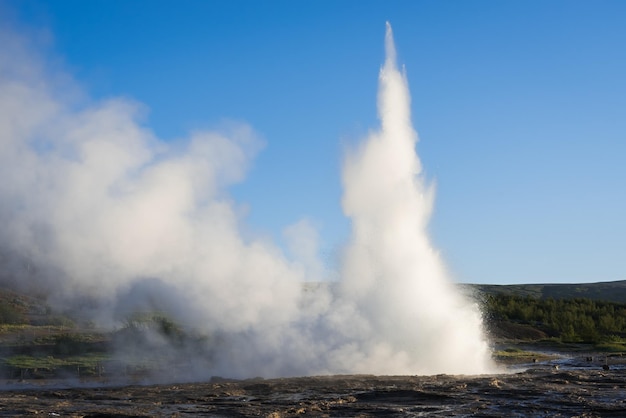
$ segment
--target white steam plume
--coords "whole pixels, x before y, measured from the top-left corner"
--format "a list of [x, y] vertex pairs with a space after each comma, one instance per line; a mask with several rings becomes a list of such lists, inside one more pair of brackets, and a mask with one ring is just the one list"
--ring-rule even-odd
[[346, 159], [343, 176], [345, 192], [343, 202], [344, 211], [352, 220], [353, 237], [346, 256], [343, 273], [342, 292], [344, 299], [352, 303], [363, 327], [356, 339], [359, 353], [370, 353], [366, 362], [361, 363], [362, 371], [378, 373], [407, 373], [413, 371], [421, 373], [479, 373], [489, 369], [491, 363], [489, 349], [483, 334], [481, 316], [478, 308], [463, 297], [449, 279], [440, 256], [431, 245], [427, 232], [427, 224], [432, 210], [434, 190], [425, 183], [420, 161], [414, 149], [419, 138], [411, 125], [409, 92], [406, 76], [397, 69], [395, 49], [391, 26], [387, 22], [386, 39], [386, 61], [380, 72], [378, 107], [382, 126], [379, 132], [372, 133], [364, 144]]
[[480, 373], [490, 371], [489, 352], [483, 336], [479, 311], [457, 292], [447, 276], [442, 262], [429, 243], [426, 227], [432, 206], [433, 192], [424, 182], [415, 148], [417, 136], [411, 125], [409, 95], [405, 76], [397, 70], [391, 29], [388, 24], [386, 42], [387, 58], [380, 74], [379, 109], [382, 127], [348, 158], [344, 170], [344, 211], [352, 219], [353, 235], [336, 288], [303, 283], [323, 279], [328, 270], [316, 259], [317, 233], [306, 220], [284, 229], [295, 260], [289, 260], [275, 245], [261, 238], [243, 238], [239, 213], [226, 188], [242, 179], [261, 142], [249, 127], [238, 123], [216, 132], [196, 132], [178, 142], [163, 142], [141, 123], [142, 107], [126, 98], [79, 104], [64, 92], [78, 90], [65, 75], [49, 69], [18, 35], [0, 32], [0, 195], [0, 283], [46, 293], [54, 306], [76, 309], [101, 325], [115, 327], [135, 311], [159, 311], [209, 339], [201, 345], [171, 347], [166, 339], [156, 336], [151, 344], [194, 363], [195, 378], [218, 374], [234, 377], [297, 375], [317, 373]]

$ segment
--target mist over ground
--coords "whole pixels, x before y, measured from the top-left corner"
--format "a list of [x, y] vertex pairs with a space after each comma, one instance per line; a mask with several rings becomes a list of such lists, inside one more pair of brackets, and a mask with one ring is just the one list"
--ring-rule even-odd
[[[385, 62], [380, 71], [378, 107], [382, 126], [346, 155], [343, 173], [343, 210], [352, 223], [352, 235], [343, 255], [337, 286], [303, 286], [306, 281], [327, 281], [327, 269], [317, 256], [317, 232], [306, 219], [284, 229], [294, 257], [290, 259], [269, 239], [245, 233], [245, 209], [230, 197], [228, 187], [244, 180], [249, 166], [264, 143], [247, 124], [230, 122], [212, 131], [196, 131], [173, 142], [157, 138], [144, 122], [145, 106], [123, 96], [95, 102], [25, 36], [4, 29], [0, 34], [0, 137], [0, 279], [3, 284], [46, 295], [53, 309], [70, 310], [101, 327], [115, 329], [135, 313], [160, 312], [198, 338], [191, 344], [177, 343], [148, 328], [141, 355], [160, 352], [191, 362], [198, 376], [263, 377], [337, 373], [411, 374], [460, 373], [473, 374], [494, 371], [478, 307], [456, 290], [437, 251], [432, 247], [427, 231], [435, 190], [425, 182], [415, 147], [418, 137], [411, 123], [409, 91], [405, 73], [397, 68], [391, 26], [387, 25]], [[118, 356], [131, 355], [120, 340]]]

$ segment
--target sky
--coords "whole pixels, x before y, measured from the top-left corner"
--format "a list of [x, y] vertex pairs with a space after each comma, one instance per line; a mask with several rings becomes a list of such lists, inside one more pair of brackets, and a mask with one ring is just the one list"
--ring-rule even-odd
[[416, 147], [428, 179], [436, 184], [435, 208], [430, 225], [431, 237], [457, 282], [483, 283], [593, 282], [626, 279], [626, 47], [626, 2], [617, 1], [192, 1], [0, 0], [0, 23], [32, 40], [50, 67], [59, 68], [79, 86], [82, 100], [95, 101], [124, 97], [142, 104], [144, 126], [164, 141], [175, 141], [191, 132], [235, 122], [248, 124], [265, 142], [244, 180], [229, 189], [233, 199], [241, 206], [248, 234], [263, 235], [283, 246], [285, 229], [305, 218], [317, 228], [321, 241], [321, 257], [331, 270], [337, 265], [351, 228], [342, 211], [341, 169], [346, 151], [379, 125], [376, 112], [377, 78], [384, 59], [385, 21], [393, 25], [399, 62], [405, 66], [412, 97], [412, 119], [421, 139]]

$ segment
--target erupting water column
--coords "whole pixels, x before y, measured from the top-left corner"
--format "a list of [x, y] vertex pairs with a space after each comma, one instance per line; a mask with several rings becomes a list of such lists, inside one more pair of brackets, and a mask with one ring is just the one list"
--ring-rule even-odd
[[357, 372], [371, 373], [428, 374], [444, 373], [461, 374], [478, 374], [494, 371], [478, 307], [461, 293], [452, 282], [438, 253], [431, 245], [427, 232], [427, 226], [433, 205], [434, 189], [425, 182], [420, 161], [415, 149], [418, 138], [410, 119], [410, 98], [406, 75], [398, 70], [391, 26], [387, 22], [386, 35], [386, 61], [380, 72], [378, 108], [382, 128], [377, 132], [373, 132], [357, 150], [347, 156], [343, 173], [344, 192], [343, 209], [352, 222], [352, 240], [347, 250], [341, 287], [341, 298], [354, 322], [345, 328], [359, 329], [350, 336], [356, 339], [354, 351], [359, 357], [350, 368]]

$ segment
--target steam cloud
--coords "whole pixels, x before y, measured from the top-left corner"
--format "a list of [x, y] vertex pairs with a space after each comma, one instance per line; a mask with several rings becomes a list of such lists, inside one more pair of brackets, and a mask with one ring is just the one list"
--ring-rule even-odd
[[324, 280], [325, 268], [316, 257], [316, 232], [306, 220], [285, 229], [285, 236], [292, 247], [293, 259], [288, 259], [274, 243], [242, 235], [240, 210], [226, 192], [229, 186], [244, 179], [247, 168], [263, 144], [247, 125], [233, 124], [215, 132], [196, 132], [181, 141], [162, 142], [141, 123], [142, 106], [122, 97], [94, 103], [81, 98], [78, 87], [32, 52], [24, 38], [8, 32], [0, 33], [0, 176], [0, 283], [46, 294], [54, 307], [72, 307], [101, 326], [115, 327], [132, 312], [159, 310], [194, 332], [211, 337], [202, 350], [171, 347], [163, 340], [159, 347], [197, 360], [199, 374], [239, 377], [300, 375], [318, 373], [373, 373], [384, 374], [485, 373], [492, 368], [478, 308], [460, 295], [446, 275], [445, 266], [427, 238], [426, 227], [432, 207], [433, 189], [425, 184], [415, 147], [417, 137], [410, 120], [409, 93], [405, 75], [397, 69], [391, 27], [387, 24], [386, 43], [387, 58], [380, 74], [379, 111], [382, 127], [345, 159], [343, 209], [352, 222], [353, 232], [336, 285], [304, 285], [305, 280]]

